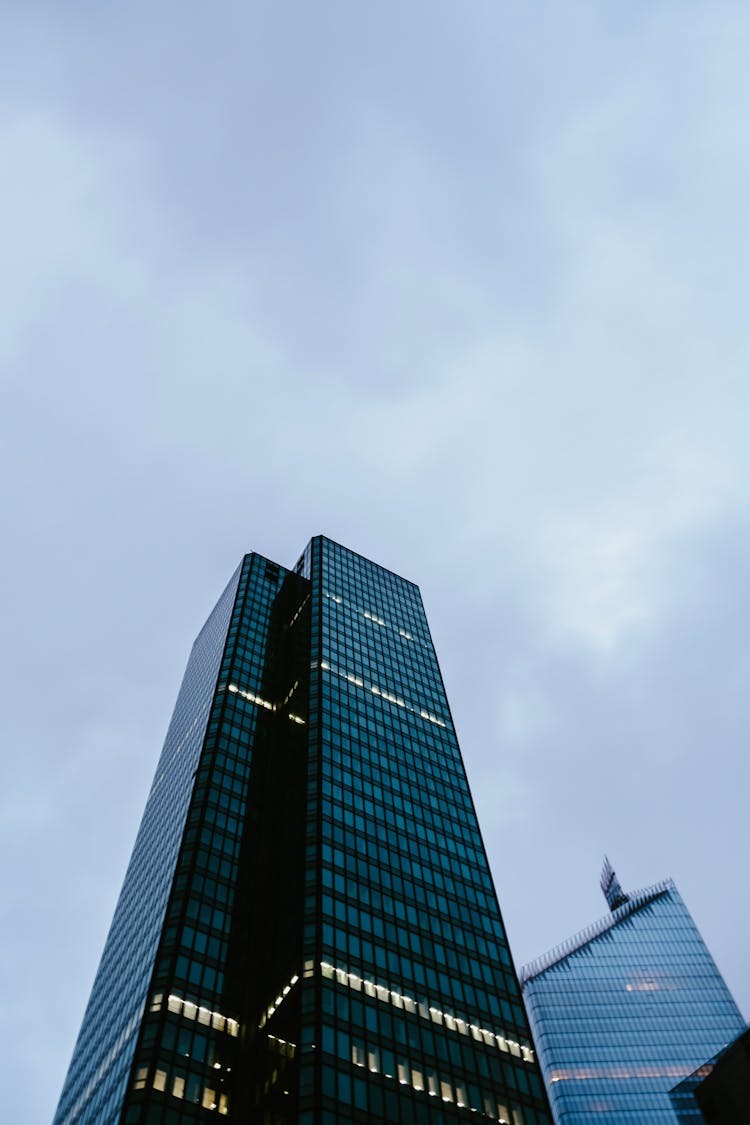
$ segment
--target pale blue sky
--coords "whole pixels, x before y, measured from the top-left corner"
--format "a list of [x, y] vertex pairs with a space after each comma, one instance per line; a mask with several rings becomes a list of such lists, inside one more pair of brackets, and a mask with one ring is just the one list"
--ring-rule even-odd
[[291, 565], [312, 533], [324, 532], [421, 584], [517, 963], [531, 959], [604, 912], [596, 878], [606, 850], [627, 889], [673, 876], [746, 1015], [750, 1014], [746, 895], [750, 526], [748, 259], [750, 10], [742, 3], [425, 2], [181, 3], [10, 3], [0, 18], [0, 243], [1, 485], [4, 530], [4, 781], [0, 798], [6, 1029], [4, 1114], [16, 1125], [51, 1119], [190, 645], [243, 551], [253, 549]]

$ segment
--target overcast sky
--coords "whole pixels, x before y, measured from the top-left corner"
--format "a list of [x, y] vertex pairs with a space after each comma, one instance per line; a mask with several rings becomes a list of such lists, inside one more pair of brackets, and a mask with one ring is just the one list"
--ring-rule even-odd
[[14, 1125], [48, 1123], [55, 1107], [192, 639], [246, 549], [292, 566], [310, 536], [321, 531], [421, 584], [517, 964], [524, 963], [604, 913], [598, 873], [606, 851], [627, 890], [673, 876], [746, 1016], [750, 1014], [747, 877], [750, 512], [750, 332], [748, 327], [750, 12], [746, 3], [637, 0], [629, 3], [415, 0], [191, 3], [5, 0], [0, 31], [0, 330], [4, 601], [2, 823], [5, 1046], [3, 1116]]

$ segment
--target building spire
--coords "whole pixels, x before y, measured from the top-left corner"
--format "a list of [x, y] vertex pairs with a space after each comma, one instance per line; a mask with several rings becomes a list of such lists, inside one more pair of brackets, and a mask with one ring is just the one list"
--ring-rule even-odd
[[612, 912], [629, 900], [629, 896], [625, 894], [607, 857], [605, 855], [600, 880], [600, 886], [609, 906]]

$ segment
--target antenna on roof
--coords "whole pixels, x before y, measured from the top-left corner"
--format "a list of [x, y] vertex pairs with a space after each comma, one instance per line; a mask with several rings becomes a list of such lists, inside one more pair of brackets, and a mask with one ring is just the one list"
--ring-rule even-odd
[[629, 900], [629, 896], [625, 894], [607, 857], [605, 856], [600, 879], [600, 887], [612, 912]]

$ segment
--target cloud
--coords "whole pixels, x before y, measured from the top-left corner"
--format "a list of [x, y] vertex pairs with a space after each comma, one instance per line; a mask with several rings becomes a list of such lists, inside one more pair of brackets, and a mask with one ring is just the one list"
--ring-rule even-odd
[[601, 912], [595, 878], [605, 848], [632, 886], [674, 873], [745, 1005], [750, 992], [731, 882], [741, 879], [746, 673], [748, 331], [745, 314], [748, 159], [744, 131], [746, 10], [734, 4], [609, 7], [475, 3], [469, 15], [444, 2], [367, 8], [325, 1], [289, 14], [273, 4], [102, 8], [6, 5], [2, 63], [8, 80], [0, 114], [5, 202], [0, 221], [6, 267], [1, 284], [2, 429], [6, 646], [4, 744], [16, 749], [4, 830], [10, 846], [25, 823], [26, 850], [12, 873], [17, 914], [41, 935], [54, 917], [60, 960], [42, 939], [10, 983], [15, 1011], [46, 1012], [49, 1085], [23, 1080], [24, 1102], [7, 1110], [17, 1123], [49, 1117], [192, 635], [245, 548], [291, 563], [310, 534], [324, 530], [421, 583], [517, 957], [537, 954]]

